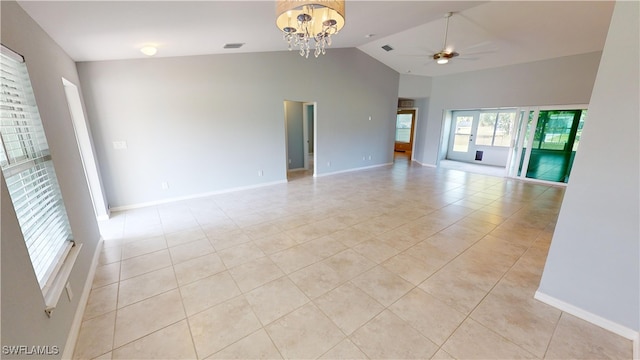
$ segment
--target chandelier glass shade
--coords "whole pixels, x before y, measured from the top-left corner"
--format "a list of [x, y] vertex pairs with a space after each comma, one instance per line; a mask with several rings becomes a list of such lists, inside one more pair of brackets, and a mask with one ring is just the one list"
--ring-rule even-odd
[[289, 51], [298, 46], [301, 57], [302, 56], [308, 57], [312, 47], [311, 42], [315, 42], [314, 49], [314, 54], [316, 58], [321, 54], [325, 54], [327, 47], [331, 45], [331, 37], [339, 32], [345, 24], [345, 5], [344, 0], [312, 0], [308, 1], [300, 0], [278, 0], [276, 9], [277, 17], [276, 23], [278, 27], [283, 33], [284, 40], [288, 43]]

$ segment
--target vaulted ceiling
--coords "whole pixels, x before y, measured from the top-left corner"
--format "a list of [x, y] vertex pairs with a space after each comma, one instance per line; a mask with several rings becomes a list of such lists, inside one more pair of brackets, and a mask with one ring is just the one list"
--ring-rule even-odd
[[[346, 0], [346, 24], [324, 56], [331, 56], [331, 48], [356, 47], [400, 73], [430, 76], [436, 76], [572, 55], [602, 50], [614, 5], [612, 1], [372, 1]], [[147, 44], [156, 45], [159, 50], [156, 57], [279, 51], [287, 50], [287, 46], [275, 24], [275, 1], [237, 1], [18, 1], [27, 13], [76, 61], [95, 61], [146, 57], [138, 49]], [[446, 12], [454, 12], [450, 19], [447, 46], [461, 54], [446, 65], [436, 65], [430, 55], [443, 49]], [[225, 43], [245, 43], [240, 49], [223, 49]], [[382, 45], [389, 45], [394, 50], [384, 51]], [[290, 56], [300, 56], [294, 51]], [[312, 54], [307, 61], [314, 61]]]

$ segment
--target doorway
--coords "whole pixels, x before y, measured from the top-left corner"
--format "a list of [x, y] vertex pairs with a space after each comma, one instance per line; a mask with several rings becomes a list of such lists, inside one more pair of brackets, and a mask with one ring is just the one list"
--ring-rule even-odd
[[317, 107], [315, 102], [305, 102], [284, 100], [285, 118], [286, 160], [287, 177], [289, 180], [316, 175], [315, 147], [316, 141], [316, 121]]
[[417, 109], [399, 109], [397, 112], [395, 136], [395, 140], [394, 151], [399, 152], [404, 152], [409, 155], [413, 153], [414, 134]]
[[583, 126], [587, 115], [587, 105], [544, 108], [525, 108], [520, 110], [520, 124], [516, 138], [516, 143], [509, 167], [509, 175], [513, 177], [531, 179], [540, 181], [560, 183], [568, 183], [574, 158], [578, 149]]
[[486, 165], [497, 166], [505, 168], [508, 162], [509, 153], [516, 127], [517, 109], [485, 109], [479, 110], [452, 111], [451, 126], [446, 159], [451, 160]]
[[98, 220], [109, 220], [109, 210], [103, 190], [97, 164], [92, 146], [90, 134], [88, 129], [77, 86], [66, 79], [62, 78], [65, 93], [81, 158], [85, 175], [90, 193], [95, 214]]

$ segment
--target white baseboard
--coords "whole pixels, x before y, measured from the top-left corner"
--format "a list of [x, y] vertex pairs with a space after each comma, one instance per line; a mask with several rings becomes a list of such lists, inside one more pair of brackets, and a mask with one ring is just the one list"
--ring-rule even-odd
[[640, 360], [640, 333], [639, 331], [636, 335], [635, 339], [633, 341], [633, 359], [636, 360]]
[[430, 164], [422, 163], [414, 159], [413, 161], [420, 165], [424, 167], [437, 168], [437, 166], [433, 164]]
[[314, 177], [322, 177], [334, 175], [347, 173], [354, 172], [371, 169], [381, 167], [393, 165], [393, 163], [383, 163], [385, 164], [380, 164], [363, 167], [355, 168], [344, 170], [339, 171], [320, 174], [314, 174]]
[[620, 324], [604, 318], [568, 303], [538, 291], [536, 291], [534, 298], [540, 301], [557, 308], [563, 311], [614, 333], [627, 339], [634, 341], [634, 359], [637, 359], [638, 353], [638, 345], [640, 333]]
[[62, 356], [62, 359], [72, 359], [79, 333], [87, 303], [90, 293], [96, 270], [99, 261], [99, 257], [102, 250], [104, 240], [101, 236], [93, 256], [88, 275], [85, 281], [84, 287], [79, 301], [69, 333]]
[[113, 207], [110, 210], [114, 212], [122, 211], [141, 208], [165, 204], [171, 203], [179, 201], [195, 199], [204, 197], [233, 192], [253, 189], [275, 185], [287, 183], [287, 180], [281, 180], [279, 181], [264, 183], [241, 187], [232, 188], [216, 191], [180, 197], [175, 197], [161, 200], [142, 203], [121, 206]]

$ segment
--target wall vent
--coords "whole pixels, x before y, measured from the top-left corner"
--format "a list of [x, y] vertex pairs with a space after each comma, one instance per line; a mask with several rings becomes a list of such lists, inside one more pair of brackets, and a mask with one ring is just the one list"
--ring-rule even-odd
[[242, 47], [245, 43], [226, 43], [223, 48], [226, 49], [237, 49]]
[[381, 47], [383, 48], [381, 49], [383, 49], [388, 52], [394, 50], [390, 45], [385, 45]]

